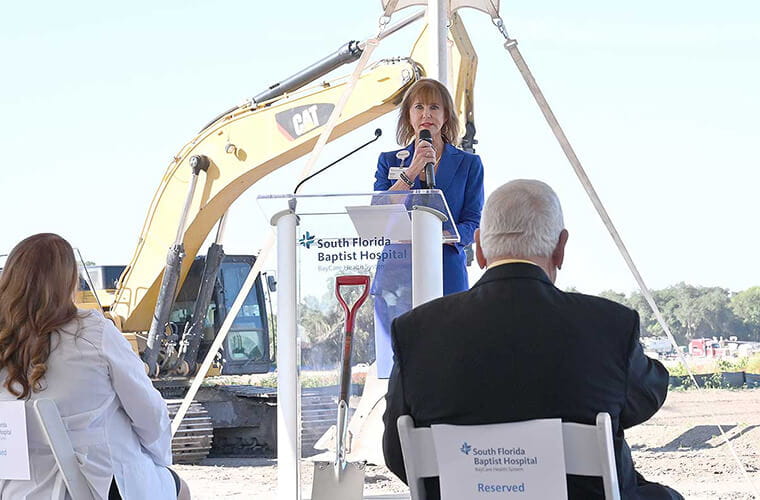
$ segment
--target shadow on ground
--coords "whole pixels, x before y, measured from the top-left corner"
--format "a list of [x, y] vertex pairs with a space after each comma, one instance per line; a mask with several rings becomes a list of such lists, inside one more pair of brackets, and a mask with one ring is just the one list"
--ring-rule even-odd
[[[718, 425], [696, 425], [679, 435], [663, 446], [650, 448], [643, 445], [632, 446], [632, 449], [656, 452], [689, 451], [716, 448], [725, 445], [725, 441], [720, 437], [721, 433]], [[737, 426], [736, 424], [727, 424], [721, 426], [729, 442], [737, 439], [756, 428], [760, 427], [760, 425]], [[710, 442], [717, 438], [716, 442]]]

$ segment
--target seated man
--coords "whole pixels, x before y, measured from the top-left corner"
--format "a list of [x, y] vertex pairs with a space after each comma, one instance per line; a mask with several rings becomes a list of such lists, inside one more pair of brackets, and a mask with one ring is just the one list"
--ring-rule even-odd
[[[402, 479], [406, 480], [396, 423], [398, 416], [409, 413], [418, 427], [439, 423], [464, 425], [494, 423], [558, 417], [566, 421], [594, 424], [597, 412], [607, 412], [611, 415], [618, 477], [623, 499], [681, 499], [681, 495], [668, 487], [645, 481], [634, 469], [630, 450], [624, 439], [624, 429], [646, 421], [663, 405], [667, 391], [668, 373], [660, 363], [645, 356], [639, 342], [639, 319], [636, 312], [606, 299], [562, 291], [554, 286], [557, 271], [562, 266], [568, 233], [564, 227], [560, 202], [551, 188], [538, 180], [515, 180], [500, 187], [487, 199], [479, 231], [475, 235], [478, 263], [488, 270], [470, 290], [432, 301], [395, 319], [392, 329], [395, 364], [389, 382], [383, 446], [387, 466]], [[604, 499], [601, 478], [568, 476], [569, 499]], [[437, 478], [427, 483], [428, 498], [439, 498]]]

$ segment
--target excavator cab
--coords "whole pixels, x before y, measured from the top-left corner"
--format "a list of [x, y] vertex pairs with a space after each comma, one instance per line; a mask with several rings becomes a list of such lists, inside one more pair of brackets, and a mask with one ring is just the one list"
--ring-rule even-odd
[[[221, 354], [221, 374], [247, 374], [268, 372], [271, 364], [270, 356], [269, 327], [265, 295], [261, 280], [257, 278], [233, 324], [224, 342]], [[227, 316], [227, 312], [231, 307], [256, 259], [253, 255], [224, 255], [205, 318], [203, 333], [197, 359], [203, 359]], [[194, 261], [174, 303], [169, 320], [178, 332], [183, 332], [192, 319], [192, 313], [202, 278], [205, 261], [205, 256], [198, 256]]]
[[[221, 375], [267, 373], [271, 366], [269, 327], [265, 294], [261, 279], [257, 278], [233, 324], [220, 352]], [[202, 339], [198, 351], [198, 359], [203, 359], [210, 348], [245, 280], [256, 259], [253, 255], [224, 255], [205, 317]], [[80, 286], [77, 302], [80, 307], [101, 308], [107, 311], [112, 304], [118, 281], [126, 266], [122, 265], [93, 265], [80, 268]], [[206, 256], [198, 256], [194, 260], [174, 303], [169, 320], [172, 330], [178, 334], [180, 343], [182, 334], [192, 319], [192, 314], [203, 274]], [[98, 298], [92, 293], [93, 287]]]

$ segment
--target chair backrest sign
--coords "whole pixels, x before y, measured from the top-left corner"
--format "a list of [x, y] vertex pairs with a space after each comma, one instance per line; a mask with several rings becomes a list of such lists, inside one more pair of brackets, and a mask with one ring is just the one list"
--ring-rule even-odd
[[5, 401], [0, 403], [0, 479], [15, 480], [30, 480], [30, 472], [25, 405], [23, 401]]
[[438, 464], [442, 500], [475, 499], [567, 499], [567, 491], [561, 419], [542, 419], [520, 422], [473, 426], [435, 425], [431, 426]]

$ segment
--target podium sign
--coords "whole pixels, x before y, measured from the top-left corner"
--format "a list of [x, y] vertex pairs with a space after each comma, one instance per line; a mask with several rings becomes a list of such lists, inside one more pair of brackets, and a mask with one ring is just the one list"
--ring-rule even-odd
[[[411, 223], [409, 215], [403, 205], [361, 206], [346, 206], [342, 213], [321, 213], [316, 216], [301, 212], [303, 204], [299, 201], [299, 221], [296, 231], [296, 259], [298, 271], [297, 302], [297, 324], [300, 346], [300, 368], [303, 374], [311, 372], [326, 381], [337, 381], [341, 334], [344, 316], [334, 293], [336, 275], [368, 275], [371, 280], [370, 296], [362, 307], [357, 311], [352, 360], [354, 365], [358, 363], [369, 364], [376, 361], [390, 372], [392, 353], [389, 338], [381, 325], [389, 325], [394, 317], [409, 310], [412, 306]], [[358, 288], [347, 287], [344, 296], [351, 303], [357, 298]], [[304, 443], [304, 453], [308, 452], [308, 443]], [[387, 307], [386, 299], [392, 303], [394, 307]]]
[[567, 492], [562, 434], [562, 424], [560, 419], [543, 419], [523, 422], [470, 426], [446, 425], [431, 425], [439, 469], [442, 500], [514, 498], [529, 500], [567, 499]]
[[13, 480], [30, 480], [29, 452], [28, 448], [26, 418], [24, 401], [2, 401], [0, 405], [0, 479]]
[[[327, 328], [335, 322], [334, 309], [337, 305], [331, 291], [333, 277], [343, 274], [364, 274], [372, 277], [371, 298], [364, 307], [374, 312], [370, 343], [374, 343], [374, 355], [369, 359], [360, 356], [359, 360], [365, 362], [377, 361], [377, 373], [380, 378], [388, 378], [392, 365], [392, 351], [390, 339], [390, 326], [393, 319], [418, 304], [442, 295], [442, 243], [459, 241], [459, 236], [444, 197], [439, 190], [417, 190], [405, 192], [383, 192], [317, 195], [267, 195], [258, 197], [258, 202], [269, 219], [288, 210], [297, 215], [296, 242], [299, 319], [307, 319], [309, 324], [299, 322], [298, 329], [302, 346], [300, 361], [305, 369], [324, 370], [337, 353], [324, 351], [326, 346], [335, 350], [336, 346], [319, 345], [327, 333], [314, 330]], [[414, 283], [414, 249], [419, 253], [416, 270], [423, 278]], [[415, 227], [423, 242], [412, 246]], [[322, 315], [322, 325], [315, 325], [315, 315]], [[432, 221], [426, 234], [422, 232], [427, 221]]]

